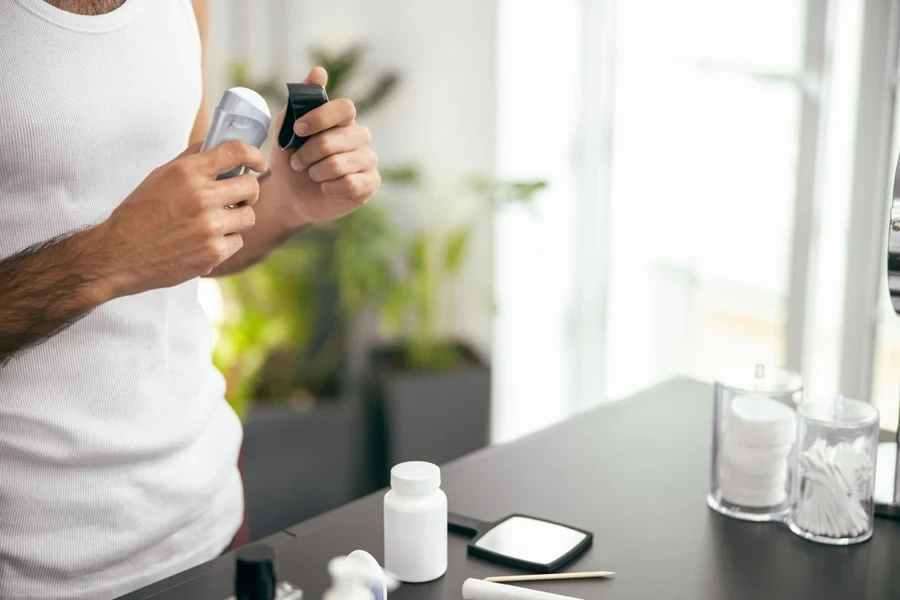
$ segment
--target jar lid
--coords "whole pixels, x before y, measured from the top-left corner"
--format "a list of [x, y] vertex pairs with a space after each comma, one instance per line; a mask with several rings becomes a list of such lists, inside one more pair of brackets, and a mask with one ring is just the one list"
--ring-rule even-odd
[[276, 598], [277, 574], [275, 549], [261, 544], [254, 544], [240, 549], [236, 555], [235, 576], [235, 596], [237, 600], [264, 599], [272, 599]]
[[779, 367], [775, 367], [761, 364], [750, 366], [743, 366], [730, 369], [721, 374], [716, 380], [716, 384], [724, 386], [738, 392], [768, 395], [783, 395], [792, 394], [802, 390], [802, 378], [798, 373]]
[[439, 489], [441, 483], [440, 468], [432, 463], [417, 461], [413, 461], [398, 464], [391, 469], [391, 487], [399, 493], [404, 494], [421, 494], [433, 492]]
[[804, 419], [837, 428], [846, 427], [857, 427], [871, 425], [879, 420], [879, 411], [872, 404], [853, 399], [838, 396], [833, 398], [812, 398], [802, 403], [798, 408], [798, 412]]

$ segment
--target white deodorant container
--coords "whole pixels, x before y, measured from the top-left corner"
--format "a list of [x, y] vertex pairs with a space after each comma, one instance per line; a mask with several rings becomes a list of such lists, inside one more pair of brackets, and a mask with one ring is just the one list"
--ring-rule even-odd
[[[241, 87], [227, 89], [216, 108], [207, 134], [201, 148], [201, 152], [231, 140], [240, 140], [259, 149], [266, 139], [271, 120], [270, 112], [265, 99], [252, 89]], [[230, 172], [221, 174], [217, 179], [225, 179], [240, 175], [245, 171], [244, 167], [237, 167]]]
[[432, 581], [444, 575], [447, 569], [448, 523], [448, 508], [446, 495], [440, 488], [440, 468], [434, 464], [423, 462], [407, 462], [394, 466], [391, 472], [391, 489], [386, 495], [384, 501], [384, 511], [385, 569], [402, 582], [417, 583]]

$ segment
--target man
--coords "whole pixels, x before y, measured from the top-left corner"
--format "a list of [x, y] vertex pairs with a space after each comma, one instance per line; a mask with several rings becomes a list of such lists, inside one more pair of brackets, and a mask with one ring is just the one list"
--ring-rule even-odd
[[[337, 99], [303, 117], [294, 130], [312, 138], [297, 152], [272, 151], [268, 159], [257, 149], [234, 142], [200, 153], [207, 126], [202, 77], [202, 56], [209, 19], [209, 0], [9, 0], [0, 5], [0, 52], [4, 79], [0, 95], [0, 599], [97, 600], [114, 597], [214, 557], [227, 548], [244, 520], [242, 486], [237, 464], [242, 432], [238, 419], [224, 400], [224, 380], [210, 362], [208, 322], [197, 301], [197, 277], [229, 275], [255, 262], [307, 224], [343, 216], [366, 202], [381, 184], [367, 130], [356, 123], [354, 105]], [[230, 180], [216, 181], [216, 176], [241, 164], [255, 171]], [[316, 67], [306, 81], [324, 86], [327, 73]]]

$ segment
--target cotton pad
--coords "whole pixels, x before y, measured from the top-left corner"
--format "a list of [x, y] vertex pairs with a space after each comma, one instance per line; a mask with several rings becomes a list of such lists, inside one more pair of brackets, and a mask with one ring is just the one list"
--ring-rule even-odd
[[729, 502], [746, 507], [761, 508], [778, 505], [784, 502], [787, 498], [787, 493], [784, 486], [756, 488], [733, 484], [729, 481], [725, 480], [720, 480], [720, 486], [722, 497]]
[[781, 446], [793, 444], [796, 436], [796, 424], [794, 412], [787, 406], [775, 400], [761, 396], [744, 396], [735, 396], [730, 404], [728, 428], [728, 435], [736, 438], [746, 445], [751, 446]]
[[722, 467], [719, 471], [719, 478], [730, 482], [740, 486], [758, 488], [784, 488], [787, 480], [787, 467], [784, 463], [781, 468], [770, 473], [762, 474], [754, 474]]
[[789, 472], [788, 461], [796, 435], [796, 425], [794, 413], [788, 406], [764, 396], [756, 395], [738, 395], [731, 401], [728, 411], [728, 424], [721, 441], [717, 474], [723, 499], [737, 505], [755, 508], [774, 506], [783, 503], [787, 498], [787, 488]]
[[794, 445], [788, 444], [777, 446], [745, 446], [733, 437], [725, 437], [720, 452], [721, 461], [731, 468], [754, 474], [765, 474], [783, 468], [787, 459]]

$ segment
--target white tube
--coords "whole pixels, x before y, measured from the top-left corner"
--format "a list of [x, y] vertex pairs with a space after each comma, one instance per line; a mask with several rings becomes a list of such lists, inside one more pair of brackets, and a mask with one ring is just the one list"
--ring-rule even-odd
[[578, 600], [580, 599], [525, 588], [479, 580], [470, 578], [465, 581], [462, 588], [462, 595], [464, 600]]

